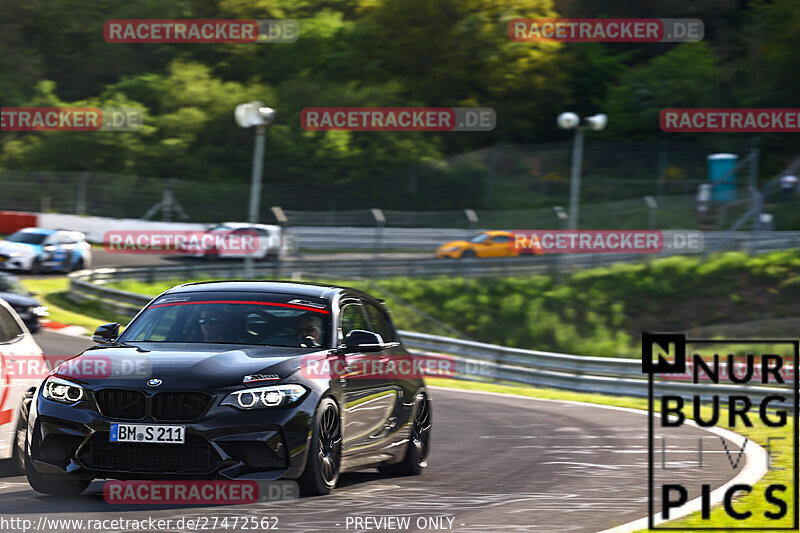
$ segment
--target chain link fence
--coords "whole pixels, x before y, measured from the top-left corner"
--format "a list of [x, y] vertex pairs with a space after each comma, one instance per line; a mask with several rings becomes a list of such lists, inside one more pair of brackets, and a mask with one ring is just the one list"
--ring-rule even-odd
[[[552, 206], [568, 204], [571, 142], [530, 145], [499, 145], [443, 160], [421, 164], [346, 184], [314, 185], [271, 181], [269, 169], [265, 173], [260, 221], [275, 222], [270, 206], [282, 206], [292, 226], [376, 226], [374, 208], [382, 209], [385, 227], [517, 228], [558, 228], [558, 220]], [[665, 142], [617, 143], [588, 140], [584, 154], [581, 193], [580, 227], [589, 229], [608, 228], [685, 228], [720, 229], [738, 216], [735, 205], [720, 214], [716, 208], [704, 214], [697, 212], [695, 199], [699, 185], [708, 183], [706, 156], [722, 149], [745, 156], [754, 144], [747, 139], [720, 145], [671, 141]], [[99, 216], [212, 223], [246, 218], [250, 191], [249, 176], [232, 177], [224, 182], [198, 182], [188, 178], [152, 178], [94, 172], [5, 171], [0, 171], [0, 209], [83, 214]], [[645, 203], [644, 196], [656, 198], [657, 213]], [[747, 178], [739, 175], [739, 188], [745, 189]]]

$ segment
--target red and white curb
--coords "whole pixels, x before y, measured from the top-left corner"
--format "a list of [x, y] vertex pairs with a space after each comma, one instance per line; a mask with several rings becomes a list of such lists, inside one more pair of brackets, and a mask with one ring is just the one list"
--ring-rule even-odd
[[82, 337], [88, 334], [88, 330], [80, 326], [71, 325], [53, 321], [51, 320], [44, 320], [40, 322], [43, 329], [65, 335], [80, 337]]

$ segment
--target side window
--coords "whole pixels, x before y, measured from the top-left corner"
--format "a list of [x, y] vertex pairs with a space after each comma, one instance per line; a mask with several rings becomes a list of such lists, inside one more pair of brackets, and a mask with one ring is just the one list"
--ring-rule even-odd
[[369, 316], [370, 322], [372, 326], [372, 331], [381, 335], [384, 342], [395, 341], [396, 339], [388, 318], [383, 311], [373, 304], [365, 301], [365, 307]]
[[495, 243], [508, 243], [509, 241], [509, 236], [502, 235], [498, 235], [498, 236], [493, 237], [492, 241]]
[[369, 327], [363, 313], [362, 305], [355, 303], [350, 303], [343, 307], [340, 315], [342, 339], [344, 339], [349, 332], [355, 329], [368, 330]]
[[23, 333], [17, 322], [11, 314], [4, 308], [0, 306], [0, 342], [11, 342]]

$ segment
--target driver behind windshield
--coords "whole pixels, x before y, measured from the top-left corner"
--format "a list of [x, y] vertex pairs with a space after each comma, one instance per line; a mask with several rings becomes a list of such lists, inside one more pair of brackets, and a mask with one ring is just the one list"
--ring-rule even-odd
[[230, 342], [230, 337], [227, 333], [228, 325], [226, 319], [226, 314], [222, 308], [217, 305], [205, 305], [202, 310], [198, 322], [203, 342], [217, 342], [219, 343]]
[[316, 347], [321, 345], [323, 332], [323, 323], [322, 319], [316, 316], [305, 316], [299, 322], [297, 328], [297, 337], [305, 347]]

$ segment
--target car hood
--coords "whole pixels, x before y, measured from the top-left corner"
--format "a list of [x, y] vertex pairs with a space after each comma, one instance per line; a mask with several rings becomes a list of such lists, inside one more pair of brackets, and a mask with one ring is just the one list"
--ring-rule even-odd
[[31, 297], [8, 292], [0, 292], [0, 298], [6, 302], [13, 307], [35, 307], [40, 305], [38, 301]]
[[[145, 351], [140, 351], [133, 347], [107, 346], [93, 347], [58, 367], [57, 375], [91, 387], [147, 388], [147, 381], [154, 377], [163, 381], [158, 390], [212, 390], [234, 386], [243, 386], [243, 376], [254, 374], [275, 374], [282, 379], [294, 374], [308, 358], [324, 357], [328, 350], [284, 347], [244, 346], [185, 343], [135, 343]], [[270, 383], [261, 381], [248, 386], [262, 386]]]
[[469, 247], [470, 243], [468, 241], [460, 240], [451, 241], [444, 244], [439, 247], [439, 250], [443, 250], [451, 247], [455, 247], [462, 248]]
[[14, 252], [22, 252], [28, 255], [33, 255], [38, 254], [42, 246], [31, 244], [14, 242], [10, 241], [0, 241], [0, 253], [7, 254]]

